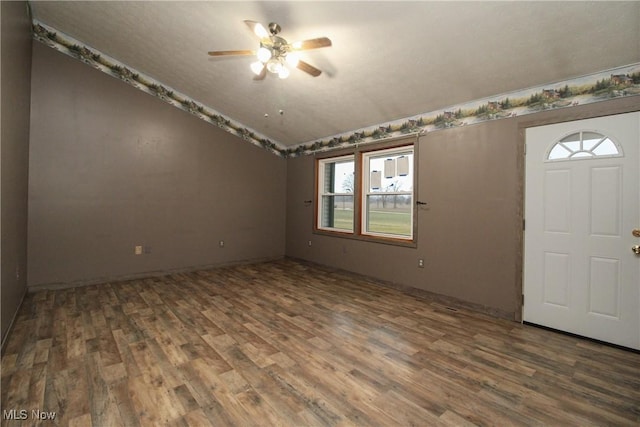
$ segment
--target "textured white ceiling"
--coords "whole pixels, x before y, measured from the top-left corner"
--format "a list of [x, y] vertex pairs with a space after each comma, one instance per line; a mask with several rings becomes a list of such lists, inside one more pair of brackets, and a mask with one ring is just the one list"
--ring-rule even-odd
[[[286, 146], [294, 145], [519, 89], [560, 81], [640, 61], [640, 2], [521, 2], [433, 2], [429, 1], [353, 2], [154, 2], [45, 2], [31, 2], [34, 18], [110, 56]], [[332, 40], [333, 47], [303, 52], [303, 59], [324, 71], [317, 79], [295, 69], [286, 81], [269, 74], [264, 81], [254, 81], [249, 66], [251, 57], [211, 58], [206, 53], [212, 50], [257, 49], [257, 39], [242, 22], [246, 19], [282, 25], [281, 36], [290, 41], [326, 36]]]

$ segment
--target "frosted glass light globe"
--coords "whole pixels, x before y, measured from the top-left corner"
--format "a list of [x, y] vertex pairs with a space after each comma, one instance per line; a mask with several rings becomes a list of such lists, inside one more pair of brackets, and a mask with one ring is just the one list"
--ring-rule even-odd
[[264, 67], [264, 65], [262, 62], [258, 61], [250, 64], [250, 67], [253, 73], [257, 75], [259, 75], [262, 71]]
[[282, 70], [283, 66], [278, 60], [270, 60], [267, 64], [267, 68], [270, 72], [274, 73], [278, 73]]
[[271, 50], [268, 49], [264, 47], [260, 47], [258, 51], [257, 52], [257, 57], [262, 63], [266, 62], [271, 58], [272, 54]]
[[289, 71], [286, 67], [282, 66], [281, 70], [278, 73], [279, 78], [284, 79], [285, 79], [289, 76], [290, 72]]
[[294, 52], [291, 52], [286, 55], [286, 60], [288, 64], [292, 67], [296, 67], [298, 64], [299, 60], [299, 56], [298, 54]]

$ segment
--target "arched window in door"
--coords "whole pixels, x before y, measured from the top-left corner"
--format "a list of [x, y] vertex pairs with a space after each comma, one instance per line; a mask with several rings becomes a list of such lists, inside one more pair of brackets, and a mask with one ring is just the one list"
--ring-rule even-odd
[[591, 158], [610, 157], [621, 157], [623, 154], [620, 146], [609, 137], [594, 131], [579, 131], [566, 136], [554, 144], [548, 152], [546, 159], [547, 161], [568, 160], [575, 160]]

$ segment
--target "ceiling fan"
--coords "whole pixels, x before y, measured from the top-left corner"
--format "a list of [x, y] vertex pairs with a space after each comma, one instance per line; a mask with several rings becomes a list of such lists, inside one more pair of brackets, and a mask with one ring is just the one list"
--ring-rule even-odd
[[331, 40], [326, 37], [317, 38], [291, 43], [279, 36], [282, 27], [276, 23], [270, 23], [267, 30], [263, 25], [255, 21], [245, 20], [245, 24], [260, 38], [260, 45], [258, 50], [241, 50], [211, 51], [207, 53], [212, 56], [248, 55], [256, 55], [257, 61], [249, 65], [255, 75], [254, 80], [263, 80], [266, 76], [268, 71], [277, 75], [283, 79], [288, 77], [290, 72], [288, 67], [295, 67], [314, 77], [321, 75], [321, 70], [300, 59], [297, 52], [307, 50], [332, 46]]

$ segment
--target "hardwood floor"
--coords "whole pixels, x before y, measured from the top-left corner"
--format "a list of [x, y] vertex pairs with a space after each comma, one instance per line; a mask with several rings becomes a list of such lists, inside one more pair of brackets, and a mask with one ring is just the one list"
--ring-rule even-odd
[[[536, 425], [640, 425], [640, 355], [461, 309], [455, 310], [381, 286], [360, 277], [291, 260], [283, 260], [261, 264], [228, 267], [207, 271], [30, 294], [20, 312], [2, 358], [2, 425], [110, 426], [114, 425], [227, 426], [283, 426]], [[39, 421], [33, 410], [43, 411], [40, 416], [56, 415], [54, 420]]]

